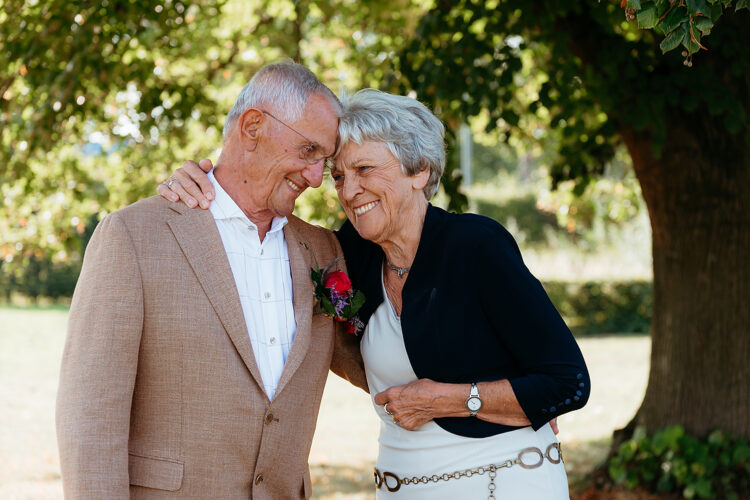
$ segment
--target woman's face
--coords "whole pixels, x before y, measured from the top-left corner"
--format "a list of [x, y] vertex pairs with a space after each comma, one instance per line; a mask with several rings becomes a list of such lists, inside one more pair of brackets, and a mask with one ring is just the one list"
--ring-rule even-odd
[[361, 145], [350, 143], [344, 146], [337, 158], [331, 172], [340, 202], [350, 220], [363, 238], [379, 243], [386, 241], [393, 241], [400, 231], [414, 230], [411, 225], [420, 204], [425, 202], [422, 190], [429, 176], [430, 171], [426, 170], [414, 176], [405, 176], [398, 160], [391, 152], [385, 143], [375, 142], [365, 142]]

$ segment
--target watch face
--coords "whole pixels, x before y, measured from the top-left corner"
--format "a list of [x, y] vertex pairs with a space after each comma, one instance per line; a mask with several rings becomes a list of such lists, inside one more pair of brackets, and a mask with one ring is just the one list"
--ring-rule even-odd
[[466, 405], [469, 410], [473, 412], [475, 412], [479, 410], [482, 406], [482, 404], [481, 400], [477, 397], [470, 397], [467, 401]]

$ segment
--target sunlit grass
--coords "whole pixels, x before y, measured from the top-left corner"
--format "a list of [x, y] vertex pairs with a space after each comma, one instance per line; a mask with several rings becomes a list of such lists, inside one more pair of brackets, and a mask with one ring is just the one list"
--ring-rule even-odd
[[[0, 455], [0, 498], [31, 500], [62, 498], [54, 424], [54, 402], [67, 319], [66, 308], [4, 308], [0, 309]], [[560, 417], [560, 439], [564, 444], [565, 458], [571, 484], [575, 486], [594, 465], [605, 457], [612, 430], [627, 424], [640, 403], [648, 374], [649, 340], [647, 336], [593, 336], [579, 340], [592, 376], [592, 395], [584, 410]], [[372, 409], [369, 396], [331, 374], [325, 391], [310, 459], [315, 495], [319, 499], [365, 500], [374, 498], [372, 471], [377, 451], [378, 421]]]

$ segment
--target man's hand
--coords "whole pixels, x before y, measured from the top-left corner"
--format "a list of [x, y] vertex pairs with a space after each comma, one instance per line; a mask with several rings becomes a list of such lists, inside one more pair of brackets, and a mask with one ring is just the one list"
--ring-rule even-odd
[[206, 174], [212, 170], [213, 166], [211, 160], [207, 159], [203, 159], [198, 163], [191, 161], [187, 161], [170, 176], [168, 181], [157, 186], [157, 193], [166, 199], [175, 202], [182, 201], [191, 208], [199, 206], [204, 209], [208, 209], [211, 200], [215, 199], [215, 194], [214, 189]]

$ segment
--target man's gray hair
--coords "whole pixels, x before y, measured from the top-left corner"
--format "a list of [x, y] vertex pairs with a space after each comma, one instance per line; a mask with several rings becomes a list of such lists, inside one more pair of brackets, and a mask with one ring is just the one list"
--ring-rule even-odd
[[374, 89], [363, 89], [353, 94], [341, 96], [341, 100], [344, 106], [344, 111], [339, 124], [339, 149], [351, 140], [359, 145], [367, 141], [381, 142], [386, 144], [391, 152], [400, 162], [405, 175], [412, 176], [426, 169], [430, 172], [429, 178], [423, 190], [426, 199], [430, 200], [437, 191], [446, 161], [443, 124], [425, 105], [412, 98], [390, 94]]
[[301, 119], [307, 102], [312, 94], [320, 94], [328, 98], [337, 115], [341, 115], [342, 109], [341, 104], [333, 92], [321, 82], [309, 69], [302, 65], [290, 60], [267, 65], [261, 68], [243, 88], [226, 119], [223, 132], [224, 140], [234, 123], [246, 110], [255, 107], [273, 113], [277, 118], [292, 123]]

